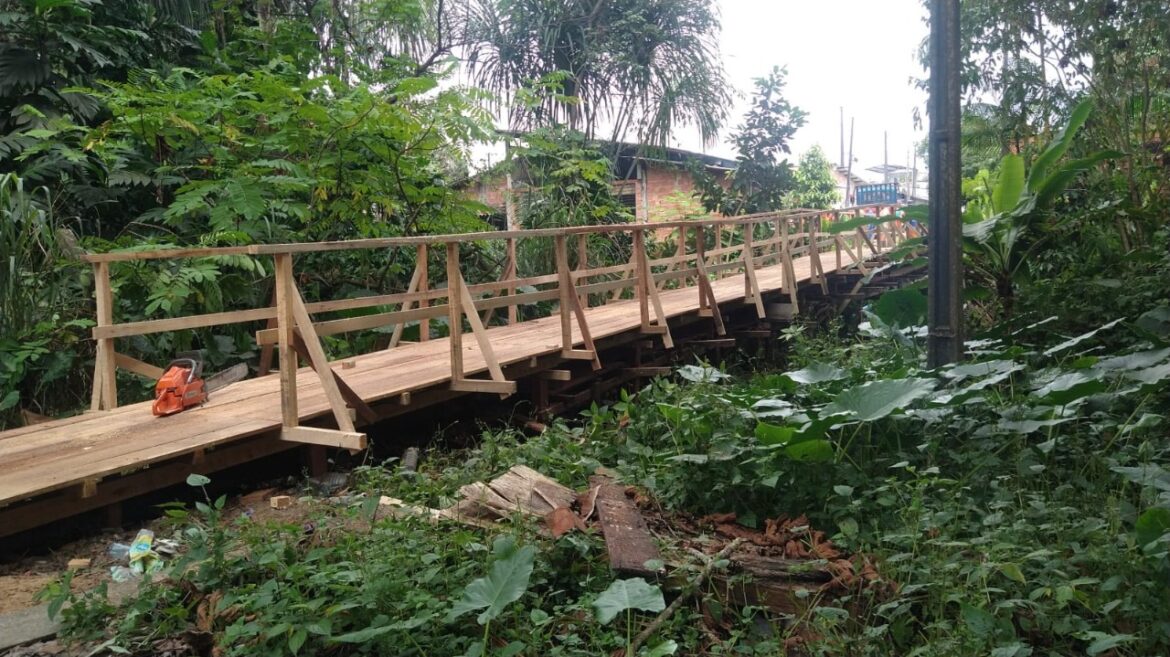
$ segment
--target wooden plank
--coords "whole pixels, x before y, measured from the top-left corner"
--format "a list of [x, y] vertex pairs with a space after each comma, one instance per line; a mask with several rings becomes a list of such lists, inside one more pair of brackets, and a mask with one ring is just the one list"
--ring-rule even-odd
[[157, 381], [165, 373], [164, 369], [150, 364], [121, 353], [115, 353], [115, 362], [118, 367], [126, 370], [153, 381]]
[[[319, 337], [349, 332], [373, 329], [389, 325], [400, 324], [418, 319], [440, 317], [448, 310], [446, 304], [424, 308], [373, 314], [315, 323], [313, 328]], [[273, 344], [277, 339], [279, 332], [275, 329], [263, 329], [256, 332], [256, 340], [259, 345]]]
[[459, 262], [458, 242], [448, 242], [446, 246], [446, 260], [448, 296], [449, 356], [451, 382], [457, 381], [464, 378], [464, 374], [462, 338], [462, 296], [459, 292], [458, 287], [462, 278]]
[[[332, 377], [348, 407], [352, 408], [368, 425], [379, 421], [379, 416], [345, 381], [339, 374], [330, 367], [327, 371]], [[315, 365], [307, 346], [299, 332], [295, 336], [294, 347], [302, 359], [309, 361], [311, 365]]]
[[[419, 273], [418, 291], [424, 295], [429, 292], [429, 255], [427, 245], [423, 244], [416, 248], [416, 268]], [[420, 317], [419, 332], [419, 342], [427, 342], [430, 338], [430, 320], [429, 316]], [[427, 309], [430, 305], [430, 299], [425, 297], [418, 301], [420, 309]]]
[[624, 368], [623, 373], [629, 376], [644, 378], [650, 378], [666, 376], [670, 376], [673, 372], [672, 368], [668, 367], [645, 366]]
[[606, 476], [595, 475], [589, 478], [591, 486], [599, 487], [596, 503], [600, 524], [604, 535], [611, 568], [616, 572], [647, 576], [653, 576], [660, 570], [646, 566], [647, 562], [661, 561], [661, 556], [638, 509], [625, 494], [625, 489]]
[[752, 231], [752, 226], [745, 226], [744, 241], [745, 247], [743, 260], [745, 277], [744, 281], [745, 289], [745, 302], [754, 303], [758, 318], [763, 319], [765, 315], [761, 291], [756, 273]]
[[[416, 264], [408, 285], [407, 294], [417, 292], [419, 288], [420, 277], [424, 272], [425, 264], [425, 260], [419, 261], [416, 255]], [[399, 344], [405, 327], [405, 321], [396, 323], [387, 348], [394, 348]], [[408, 301], [403, 303], [399, 310], [404, 311], [409, 310], [413, 302]], [[420, 248], [425, 248], [425, 246], [420, 246]]]
[[455, 391], [476, 393], [499, 394], [503, 399], [516, 393], [518, 388], [516, 382], [512, 381], [501, 381], [466, 378], [460, 378], [450, 382], [450, 389]]
[[[479, 346], [481, 355], [484, 359], [488, 370], [493, 381], [501, 383], [507, 382], [494, 351], [491, 342], [481, 321], [467, 287], [460, 273], [458, 288], [462, 305], [469, 310], [466, 314], [474, 336]], [[506, 396], [511, 394], [517, 390], [513, 382]]]
[[345, 432], [354, 432], [355, 428], [324, 350], [314, 329], [312, 321], [297, 287], [292, 283], [290, 297], [296, 327], [310, 356], [310, 360], [328, 400], [339, 429]]
[[197, 315], [182, 317], [95, 326], [92, 331], [94, 338], [99, 340], [142, 335], [230, 324], [265, 320], [273, 317], [278, 313], [275, 308], [267, 307], [263, 308]]
[[325, 446], [341, 449], [360, 450], [367, 448], [367, 439], [366, 434], [350, 430], [337, 430], [305, 426], [283, 427], [280, 436], [283, 441]]
[[555, 239], [555, 256], [558, 276], [559, 298], [559, 306], [558, 313], [560, 321], [562, 350], [567, 351], [573, 349], [573, 343], [571, 327], [571, 303], [570, 298], [575, 295], [569, 272], [566, 241], [564, 235], [558, 235]]
[[572, 381], [572, 371], [561, 369], [551, 369], [542, 371], [537, 374], [538, 378], [543, 380], [566, 381]]
[[292, 267], [292, 255], [279, 254], [274, 257], [275, 263], [275, 286], [276, 290], [280, 379], [280, 393], [283, 425], [289, 427], [299, 424], [297, 389], [297, 375], [298, 361], [294, 346], [296, 322], [293, 305], [294, 285]]
[[[512, 238], [507, 240], [506, 247], [507, 258], [505, 270], [505, 279], [509, 284], [506, 289], [508, 297], [514, 297], [516, 293], [517, 287], [514, 281], [518, 273], [516, 243], [516, 239]], [[507, 307], [507, 324], [516, 324], [518, 316], [518, 308], [516, 303], [510, 303]]]
[[99, 262], [94, 265], [96, 311], [96, 325], [94, 329], [94, 337], [97, 341], [95, 361], [94, 389], [91, 401], [91, 410], [109, 410], [117, 407], [116, 370], [116, 360], [113, 336], [98, 335], [99, 329], [104, 330], [111, 328], [113, 324], [113, 299], [108, 262]]

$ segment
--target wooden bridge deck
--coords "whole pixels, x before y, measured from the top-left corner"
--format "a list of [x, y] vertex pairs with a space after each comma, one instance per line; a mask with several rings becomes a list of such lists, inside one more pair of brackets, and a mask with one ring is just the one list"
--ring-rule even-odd
[[[281, 376], [274, 374], [236, 383], [212, 393], [207, 404], [169, 417], [153, 417], [149, 401], [0, 432], [0, 537], [183, 480], [187, 473], [212, 471], [295, 446], [280, 439], [282, 427]], [[449, 338], [410, 343], [332, 363], [331, 367], [368, 405], [397, 398], [405, 405], [411, 393], [448, 386], [452, 376]], [[554, 366], [563, 351], [561, 317], [554, 316], [486, 329], [495, 358], [503, 368], [543, 357]], [[637, 300], [623, 300], [583, 309], [594, 342], [642, 329], [644, 325]], [[309, 367], [298, 369], [297, 410], [301, 422], [331, 420], [331, 405], [325, 387]], [[698, 287], [683, 287], [658, 293], [666, 318], [698, 314]], [[710, 282], [714, 297], [721, 306], [745, 303], [744, 275], [731, 275]], [[781, 291], [784, 268], [779, 264], [755, 269], [761, 295]], [[487, 364], [476, 340], [462, 340], [466, 375], [486, 371]], [[791, 258], [797, 284], [813, 280], [811, 257]], [[836, 271], [833, 257], [823, 257], [820, 262], [825, 273]], [[573, 325], [573, 342], [582, 344], [579, 326]], [[120, 483], [136, 472], [139, 481]], [[229, 450], [250, 440], [244, 450]]]

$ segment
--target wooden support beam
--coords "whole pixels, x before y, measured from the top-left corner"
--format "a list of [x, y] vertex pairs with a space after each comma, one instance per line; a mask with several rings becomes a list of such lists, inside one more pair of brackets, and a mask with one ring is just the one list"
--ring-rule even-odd
[[449, 242], [446, 246], [446, 258], [448, 303], [449, 357], [451, 372], [450, 378], [453, 383], [464, 378], [464, 374], [462, 346], [462, 296], [458, 288], [462, 279], [459, 262], [458, 242]]
[[97, 334], [99, 330], [113, 325], [113, 297], [108, 263], [100, 262], [94, 264], [96, 315], [95, 338], [97, 339], [93, 393], [91, 397], [91, 410], [110, 410], [117, 407], [116, 370], [116, 355], [113, 337], [102, 337]]
[[115, 353], [115, 360], [116, 366], [153, 381], [160, 379], [165, 372], [164, 369], [150, 364], [121, 353]]
[[[566, 239], [559, 235], [555, 240], [557, 267], [559, 276], [560, 298], [560, 315], [562, 339], [562, 355], [575, 352], [572, 334], [572, 320], [576, 319], [584, 347], [581, 351], [590, 353], [594, 370], [599, 370], [601, 366], [584, 311], [573, 283], [569, 268]], [[563, 356], [567, 358], [574, 358], [577, 356]]]
[[699, 314], [712, 317], [717, 334], [721, 336], [726, 334], [723, 318], [706, 270], [705, 257], [705, 232], [700, 226], [697, 230], [698, 235], [696, 241], [696, 265], [698, 273], [697, 280], [699, 292]]
[[542, 371], [537, 374], [538, 378], [545, 380], [562, 381], [566, 382], [572, 380], [572, 371], [561, 369], [551, 369]]
[[[423, 253], [423, 260], [419, 261], [416, 255], [416, 264], [407, 288], [407, 294], [413, 294], [419, 290], [419, 284], [421, 277], [425, 272], [426, 265], [425, 254], [425, 244], [419, 248]], [[396, 347], [399, 343], [405, 328], [405, 322], [396, 323], [387, 348], [390, 349]], [[408, 300], [402, 304], [399, 310], [404, 311], [409, 310], [414, 302]]]
[[498, 381], [483, 379], [461, 378], [450, 383], [450, 389], [454, 391], [493, 394], [497, 394], [504, 398], [512, 395], [517, 392], [517, 384], [513, 381]]
[[[513, 297], [516, 293], [516, 286], [514, 282], [517, 277], [518, 272], [516, 242], [516, 238], [508, 238], [506, 246], [506, 260], [504, 274], [504, 280], [510, 282], [506, 290], [508, 296]], [[518, 313], [517, 304], [511, 303], [507, 307], [507, 322], [509, 325], [517, 323]]]
[[[634, 250], [638, 265], [636, 269], [638, 280], [637, 288], [640, 293], [638, 297], [641, 317], [641, 330], [645, 333], [656, 333], [661, 332], [665, 348], [670, 349], [674, 346], [665, 314], [659, 297], [657, 287], [653, 284], [652, 273], [646, 253], [644, 234], [644, 229], [634, 231]], [[652, 306], [654, 310], [656, 325], [650, 324], [649, 311]]]
[[744, 232], [744, 245], [743, 256], [745, 279], [745, 302], [752, 303], [756, 306], [758, 318], [763, 319], [766, 315], [755, 269], [755, 258], [752, 235], [754, 224], [745, 224], [743, 228]]
[[[457, 288], [459, 292], [461, 306], [467, 309], [466, 315], [490, 375], [493, 382], [503, 384], [510, 384], [507, 386], [497, 387], [503, 397], [513, 394], [516, 390], [516, 385], [505, 378], [485, 328], [482, 324], [465, 281], [459, 272]], [[466, 379], [460, 378], [453, 379], [453, 383]]]
[[[257, 376], [260, 377], [266, 376], [271, 372], [276, 346], [275, 340], [269, 343], [260, 343], [258, 334], [257, 341], [260, 347], [260, 353], [257, 371]], [[277, 330], [278, 323], [277, 316], [274, 315], [266, 320], [266, 329], [273, 331]], [[275, 308], [277, 304], [276, 297], [277, 293], [274, 287], [271, 299], [270, 305]]]
[[587, 360], [596, 362], [597, 358], [597, 353], [593, 350], [584, 350], [573, 349], [569, 350], [562, 350], [561, 357], [567, 360]]
[[299, 424], [297, 385], [298, 358], [294, 348], [296, 321], [293, 308], [294, 303], [292, 298], [295, 292], [295, 283], [293, 279], [293, 263], [291, 254], [276, 254], [274, 271], [277, 309], [277, 322], [281, 392], [282, 424], [287, 427], [293, 427]]
[[687, 346], [709, 348], [732, 348], [736, 347], [736, 342], [735, 338], [719, 338], [715, 339], [707, 339], [689, 340], [685, 343]]
[[[355, 432], [355, 427], [337, 382], [339, 378], [331, 367], [301, 296], [294, 282], [290, 291], [290, 298], [297, 331], [303, 339], [303, 344], [308, 353], [311, 365], [317, 374], [339, 429], [345, 432]], [[293, 339], [294, 351], [297, 336], [294, 331]]]
[[361, 450], [367, 448], [367, 439], [366, 434], [350, 430], [337, 430], [304, 426], [282, 427], [280, 439], [287, 442], [293, 442], [352, 450]]
[[[377, 422], [379, 418], [378, 414], [352, 389], [336, 371], [329, 367], [328, 371], [332, 377], [348, 407], [352, 408], [365, 423], [370, 424]], [[316, 371], [316, 364], [313, 360], [304, 339], [299, 332], [295, 335], [294, 347], [301, 358], [309, 362]]]
[[673, 371], [671, 367], [640, 366], [636, 367], [625, 368], [622, 372], [628, 376], [642, 378], [651, 378], [671, 375]]

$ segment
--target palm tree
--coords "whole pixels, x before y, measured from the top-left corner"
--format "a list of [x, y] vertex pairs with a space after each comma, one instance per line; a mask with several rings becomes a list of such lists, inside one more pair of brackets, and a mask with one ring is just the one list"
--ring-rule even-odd
[[715, 42], [719, 26], [712, 0], [468, 0], [466, 61], [472, 81], [495, 95], [507, 108], [512, 129], [523, 129], [552, 124], [566, 124], [594, 138], [600, 126], [610, 125], [614, 141], [632, 136], [640, 143], [664, 145], [672, 129], [685, 125], [695, 125], [706, 142], [714, 139], [724, 120], [730, 97]]

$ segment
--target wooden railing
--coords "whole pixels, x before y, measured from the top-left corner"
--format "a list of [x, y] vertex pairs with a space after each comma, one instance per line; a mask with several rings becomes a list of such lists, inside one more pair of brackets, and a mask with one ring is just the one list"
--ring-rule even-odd
[[[666, 288], [696, 288], [699, 314], [713, 317], [717, 332], [723, 334], [723, 324], [711, 281], [733, 275], [743, 276], [745, 299], [764, 318], [764, 305], [756, 273], [759, 267], [782, 266], [783, 289], [797, 311], [795, 258], [809, 255], [814, 283], [825, 284], [822, 255], [832, 252], [838, 269], [847, 264], [865, 271], [865, 260], [916, 234], [912, 227], [900, 221], [885, 221], [847, 232], [825, 232], [826, 224], [871, 213], [886, 217], [894, 208], [871, 206], [833, 211], [793, 211], [664, 223], [602, 225], [564, 228], [344, 241], [104, 253], [84, 256], [94, 267], [96, 303], [96, 354], [92, 409], [107, 410], [117, 407], [116, 369], [122, 368], [149, 378], [161, 376], [161, 368], [116, 352], [116, 339], [164, 332], [263, 321], [268, 325], [255, 335], [261, 350], [260, 375], [268, 374], [275, 349], [278, 356], [284, 437], [291, 440], [348, 447], [364, 446], [364, 434], [357, 432], [350, 410], [369, 423], [378, 417], [330, 366], [321, 341], [322, 336], [394, 326], [387, 348], [399, 346], [406, 324], [419, 321], [419, 341], [430, 339], [430, 321], [446, 318], [450, 340], [450, 388], [461, 391], [513, 394], [517, 384], [506, 379], [485, 328], [492, 322], [513, 324], [539, 314], [520, 310], [542, 302], [561, 319], [561, 357], [591, 361], [594, 368], [601, 367], [584, 311], [591, 306], [610, 303], [631, 292], [637, 303], [642, 332], [661, 335], [666, 347], [674, 346], [658, 292]], [[118, 262], [227, 256], [271, 257], [273, 261], [274, 305], [252, 309], [120, 323], [114, 321], [110, 266]], [[415, 269], [405, 292], [306, 303], [298, 286], [293, 262], [297, 255], [363, 249], [402, 249], [414, 251]], [[312, 366], [320, 380], [340, 431], [298, 426], [297, 368], [302, 359]], [[469, 284], [459, 258], [461, 244], [502, 242], [504, 258], [497, 280]], [[553, 271], [521, 272], [518, 249], [525, 241], [552, 241]], [[490, 378], [470, 378], [464, 370], [462, 342], [468, 335], [477, 342]], [[348, 318], [315, 320], [312, 316], [379, 306], [398, 306], [395, 310]], [[601, 248], [630, 255], [624, 264], [600, 264], [597, 256]], [[437, 276], [428, 264], [441, 257], [445, 262], [445, 276]], [[652, 242], [671, 255], [653, 257], [648, 248]], [[582, 348], [574, 346], [572, 324], [576, 322]]]

